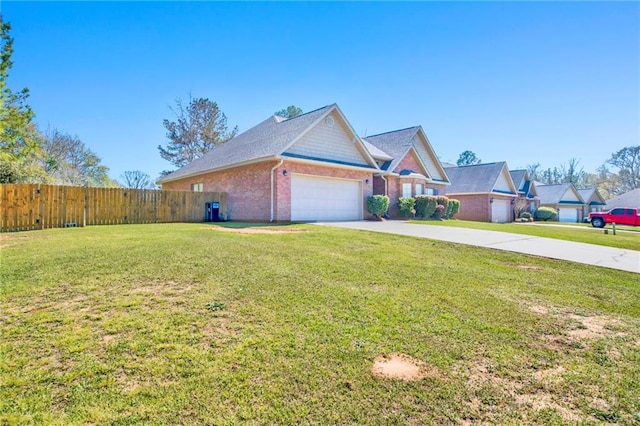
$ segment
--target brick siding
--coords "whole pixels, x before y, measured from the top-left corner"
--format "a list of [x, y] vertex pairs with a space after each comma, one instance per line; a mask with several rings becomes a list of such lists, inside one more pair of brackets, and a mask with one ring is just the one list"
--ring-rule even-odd
[[[203, 191], [222, 192], [227, 192], [228, 220], [240, 221], [269, 222], [271, 213], [271, 169], [279, 163], [275, 160], [265, 162], [187, 178], [163, 184], [163, 189], [172, 190], [191, 190], [191, 184], [203, 183]], [[362, 180], [364, 218], [368, 215], [366, 211], [366, 198], [373, 194], [373, 177], [371, 172], [342, 169], [301, 163], [285, 160], [274, 172], [274, 195], [276, 201], [274, 205], [274, 220], [281, 222], [291, 221], [291, 174], [295, 173], [335, 178]], [[282, 173], [287, 170], [287, 177]]]

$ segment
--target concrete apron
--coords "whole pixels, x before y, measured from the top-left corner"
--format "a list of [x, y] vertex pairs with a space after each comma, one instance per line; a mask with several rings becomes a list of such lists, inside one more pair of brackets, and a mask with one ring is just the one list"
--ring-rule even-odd
[[532, 255], [633, 272], [640, 273], [640, 251], [624, 249], [539, 237], [501, 232], [417, 224], [412, 224], [402, 221], [388, 221], [384, 222], [370, 221], [359, 221], [357, 222], [334, 222], [316, 223], [317, 225], [385, 233], [431, 239]]

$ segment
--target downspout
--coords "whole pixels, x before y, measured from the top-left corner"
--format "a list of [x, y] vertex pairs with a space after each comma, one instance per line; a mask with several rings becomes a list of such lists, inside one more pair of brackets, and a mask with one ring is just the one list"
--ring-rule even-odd
[[388, 196], [388, 193], [387, 180], [381, 172], [380, 176], [384, 182], [384, 195], [387, 196]]
[[272, 168], [270, 172], [271, 188], [271, 193], [270, 214], [270, 222], [274, 222], [274, 171], [283, 164], [284, 159], [280, 157], [280, 161]]

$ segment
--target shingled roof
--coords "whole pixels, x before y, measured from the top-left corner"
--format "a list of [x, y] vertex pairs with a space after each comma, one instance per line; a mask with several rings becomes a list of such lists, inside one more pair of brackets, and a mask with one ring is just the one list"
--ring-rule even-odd
[[640, 209], [640, 188], [624, 193], [619, 195], [607, 201], [606, 205], [606, 209], [610, 209], [618, 207], [622, 207], [635, 208]]
[[455, 194], [462, 193], [486, 193], [493, 192], [495, 186], [503, 170], [506, 166], [505, 162], [492, 163], [453, 167], [444, 168], [452, 185], [447, 189], [447, 193]]
[[299, 136], [314, 123], [330, 113], [337, 105], [333, 104], [292, 118], [286, 119], [275, 115], [235, 137], [227, 142], [216, 147], [202, 156], [176, 171], [160, 179], [159, 183], [171, 181], [215, 170], [258, 161], [279, 155]]
[[409, 128], [393, 131], [371, 136], [367, 136], [364, 140], [366, 142], [385, 153], [392, 159], [389, 163], [384, 165], [384, 170], [389, 171], [393, 171], [413, 146], [412, 140], [420, 128], [419, 126], [415, 126]]
[[581, 204], [581, 202], [576, 202], [572, 201], [568, 202], [563, 200], [565, 194], [569, 191], [574, 191], [578, 198], [584, 203], [580, 195], [573, 185], [572, 183], [562, 183], [564, 184], [542, 185], [536, 186], [541, 205], [542, 204], [555, 204], [566, 203]]
[[602, 196], [596, 188], [588, 188], [584, 189], [579, 189], [578, 191], [580, 195], [586, 204], [593, 205], [604, 205], [607, 203]]

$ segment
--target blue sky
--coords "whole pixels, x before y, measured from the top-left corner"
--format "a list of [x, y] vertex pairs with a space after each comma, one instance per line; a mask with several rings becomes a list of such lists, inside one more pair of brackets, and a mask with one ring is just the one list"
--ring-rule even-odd
[[78, 136], [102, 158], [115, 180], [126, 170], [140, 170], [155, 178], [162, 170], [174, 168], [160, 157], [156, 146], [167, 143], [162, 119], [171, 117], [176, 98], [205, 97], [217, 102], [231, 124], [244, 131], [276, 112], [292, 103], [308, 111], [336, 102], [361, 137], [421, 124], [442, 161], [455, 162], [462, 151], [472, 150], [485, 162], [506, 161], [512, 170], [538, 161], [545, 169], [578, 158], [586, 171], [593, 171], [619, 149], [640, 143], [640, 4], [636, 2], [348, 2], [271, 3], [245, 2], [3, 2], [0, 6], [5, 20], [12, 22], [15, 52], [8, 84], [15, 90], [27, 86], [31, 93], [29, 101], [42, 128], [50, 126]]

